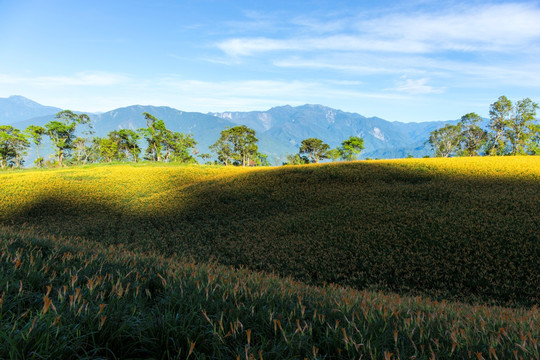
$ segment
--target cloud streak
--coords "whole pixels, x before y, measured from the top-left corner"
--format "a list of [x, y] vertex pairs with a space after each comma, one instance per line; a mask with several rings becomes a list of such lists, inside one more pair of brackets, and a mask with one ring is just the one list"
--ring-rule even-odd
[[[240, 37], [227, 39], [218, 43], [217, 47], [231, 57], [252, 56], [260, 53], [281, 51], [296, 52], [310, 51], [377, 52], [422, 54], [443, 51], [477, 52], [479, 51], [506, 52], [512, 49], [530, 50], [538, 51], [537, 43], [540, 42], [540, 8], [531, 4], [516, 4], [490, 4], [479, 6], [464, 6], [433, 13], [419, 12], [408, 14], [403, 13], [382, 15], [374, 19], [369, 19], [349, 17], [346, 30], [342, 22], [306, 19], [293, 23], [292, 36], [280, 38], [260, 37]], [[319, 21], [319, 28], [335, 33], [330, 35], [321, 34], [317, 36], [303, 36], [302, 27], [316, 28], [315, 21]]]
[[89, 86], [93, 87], [100, 86], [114, 86], [125, 82], [129, 80], [126, 76], [103, 72], [95, 72], [87, 71], [85, 72], [80, 72], [71, 76], [38, 76], [34, 77], [16, 76], [5, 74], [0, 74], [0, 84], [20, 84], [45, 88], [80, 86]]
[[406, 79], [400, 81], [396, 87], [389, 90], [394, 90], [400, 92], [411, 94], [413, 95], [426, 94], [442, 93], [443, 89], [433, 87], [427, 84], [428, 80], [427, 78], [413, 79]]

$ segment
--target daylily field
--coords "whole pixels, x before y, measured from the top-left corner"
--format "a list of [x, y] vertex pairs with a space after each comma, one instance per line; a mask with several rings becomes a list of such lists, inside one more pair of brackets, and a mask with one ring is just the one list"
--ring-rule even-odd
[[369, 161], [252, 169], [248, 168], [143, 164], [86, 166], [52, 170], [19, 170], [0, 173], [0, 358], [56, 358], [329, 359], [539, 359], [540, 325], [540, 158], [533, 156]]

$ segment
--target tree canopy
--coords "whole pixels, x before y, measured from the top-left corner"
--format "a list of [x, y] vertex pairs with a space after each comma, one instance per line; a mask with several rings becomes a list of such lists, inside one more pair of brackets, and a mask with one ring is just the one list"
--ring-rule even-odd
[[39, 148], [42, 142], [43, 136], [46, 132], [46, 130], [44, 127], [35, 125], [31, 125], [26, 128], [24, 132], [31, 138], [36, 147], [36, 158], [35, 163], [37, 167], [40, 167], [43, 162], [43, 159], [44, 158], [40, 157]]
[[330, 148], [331, 147], [320, 139], [314, 138], [303, 139], [300, 145], [299, 154], [303, 154], [307, 155], [310, 159], [312, 163], [319, 163], [320, 160], [325, 159], [329, 157], [327, 153]]
[[256, 134], [255, 130], [251, 129], [244, 125], [223, 129], [225, 130], [221, 131], [220, 136], [216, 142], [210, 146], [211, 150], [216, 153], [220, 162], [226, 165], [232, 164], [245, 166], [250, 165], [255, 165], [259, 157]]
[[20, 130], [9, 125], [2, 125], [0, 128], [0, 167], [4, 169], [11, 166], [14, 167], [20, 167], [23, 163], [23, 158], [26, 154], [26, 151], [30, 144], [27, 139], [27, 135], [20, 131]]
[[477, 113], [469, 113], [463, 116], [457, 125], [447, 125], [431, 132], [428, 142], [431, 144], [436, 156], [452, 156], [457, 155], [461, 156], [496, 155], [511, 155], [536, 154], [540, 152], [540, 127], [536, 122], [536, 112], [538, 105], [528, 98], [518, 101], [514, 104], [505, 96], [501, 96], [491, 105], [489, 110], [490, 118], [487, 131], [480, 127], [482, 119]]
[[56, 114], [55, 120], [48, 122], [45, 126], [47, 134], [56, 148], [56, 154], [58, 159], [58, 163], [61, 168], [65, 157], [73, 147], [73, 143], [76, 137], [75, 133], [78, 125], [87, 125], [91, 130], [91, 121], [88, 115], [84, 114], [77, 114], [69, 110], [65, 110]]
[[349, 161], [356, 160], [359, 154], [364, 148], [364, 142], [363, 138], [358, 137], [352, 136], [342, 142], [339, 149], [342, 159]]

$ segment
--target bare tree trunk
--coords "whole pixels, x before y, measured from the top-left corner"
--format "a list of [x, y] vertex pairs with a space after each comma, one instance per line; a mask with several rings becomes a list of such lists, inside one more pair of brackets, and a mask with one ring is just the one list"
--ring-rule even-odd
[[60, 150], [59, 155], [59, 167], [62, 167], [63, 155], [63, 150]]

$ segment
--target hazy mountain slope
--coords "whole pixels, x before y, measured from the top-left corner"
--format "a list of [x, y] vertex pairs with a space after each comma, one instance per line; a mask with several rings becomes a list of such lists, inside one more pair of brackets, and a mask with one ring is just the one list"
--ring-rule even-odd
[[0, 124], [9, 124], [20, 121], [44, 115], [56, 114], [58, 112], [62, 110], [55, 107], [45, 106], [21, 96], [11, 96], [7, 98], [0, 98]]
[[[359, 136], [364, 138], [365, 148], [360, 158], [398, 158], [410, 155], [418, 157], [432, 153], [426, 143], [430, 132], [448, 123], [455, 124], [458, 120], [414, 123], [390, 122], [377, 117], [365, 117], [359, 114], [346, 112], [319, 105], [285, 106], [274, 107], [266, 111], [209, 113], [187, 112], [168, 107], [133, 105], [98, 114], [88, 113], [93, 121], [96, 136], [105, 136], [110, 131], [123, 128], [137, 129], [147, 126], [143, 115], [145, 111], [163, 120], [171, 130], [187, 133], [192, 133], [199, 144], [197, 148], [200, 153], [210, 152], [208, 146], [215, 142], [224, 128], [239, 125], [245, 125], [257, 131], [260, 151], [269, 155], [271, 163], [278, 164], [284, 161], [287, 154], [297, 153], [301, 140], [311, 137], [321, 138], [332, 147], [338, 147], [342, 141], [350, 136]], [[0, 102], [0, 113], [21, 114], [30, 113], [28, 109], [34, 107], [36, 111], [49, 112], [34, 117], [21, 119], [10, 122], [22, 130], [31, 124], [44, 126], [48, 122], [54, 119], [54, 114], [61, 109], [40, 105], [22, 97], [14, 96]], [[0, 118], [0, 123], [7, 123], [4, 118]]]
[[365, 149], [362, 153], [362, 157], [403, 157], [409, 154], [416, 156], [422, 156], [431, 152], [425, 144], [430, 132], [446, 123], [456, 123], [458, 120], [443, 122], [409, 123], [392, 122], [376, 117], [367, 118], [359, 114], [346, 112], [319, 105], [304, 105], [299, 107], [283, 106], [273, 108], [267, 111], [215, 113], [215, 115], [238, 124], [245, 124], [287, 145], [289, 152], [296, 150], [303, 139], [310, 137], [321, 138], [333, 147], [338, 146], [345, 139], [352, 135], [363, 137], [365, 142]]

